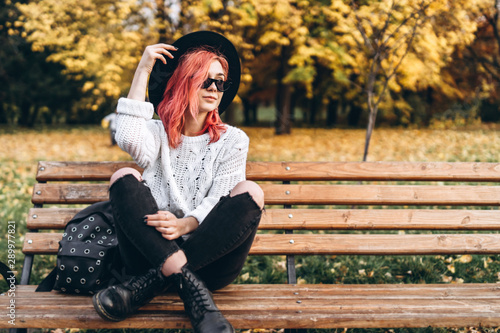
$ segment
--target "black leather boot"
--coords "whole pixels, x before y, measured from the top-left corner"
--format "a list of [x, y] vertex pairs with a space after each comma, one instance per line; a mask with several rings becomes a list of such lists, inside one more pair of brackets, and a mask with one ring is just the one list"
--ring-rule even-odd
[[223, 316], [213, 301], [212, 294], [201, 279], [190, 269], [187, 264], [181, 268], [181, 273], [177, 273], [168, 277], [172, 281], [184, 303], [184, 308], [190, 319], [194, 332], [199, 333], [233, 333], [235, 331], [231, 324]]
[[160, 269], [150, 269], [145, 275], [137, 276], [122, 284], [109, 287], [100, 291], [93, 296], [93, 304], [95, 309], [102, 318], [112, 321], [120, 321], [125, 319], [132, 314], [136, 312], [139, 308], [148, 303], [157, 295], [164, 291], [169, 285], [167, 278], [164, 277]]

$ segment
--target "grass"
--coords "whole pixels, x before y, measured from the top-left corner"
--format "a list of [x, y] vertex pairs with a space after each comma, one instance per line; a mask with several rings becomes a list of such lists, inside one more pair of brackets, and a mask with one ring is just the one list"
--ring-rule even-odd
[[[32, 206], [30, 201], [38, 160], [105, 161], [130, 160], [129, 156], [117, 147], [110, 145], [108, 131], [96, 126], [78, 126], [80, 127], [42, 128], [36, 130], [0, 128], [0, 226], [3, 237], [0, 238], [0, 249], [7, 249], [7, 221], [14, 221], [16, 226], [16, 268], [20, 273], [23, 257], [19, 250], [22, 245], [27, 213]], [[361, 256], [315, 256], [313, 257], [296, 257], [298, 283], [441, 283], [500, 282], [500, 261], [498, 256], [426, 256], [422, 257], [404, 256], [387, 257]], [[500, 149], [500, 134], [495, 128], [485, 127], [467, 130], [376, 129], [373, 135], [369, 157], [369, 161], [452, 161], [497, 162]], [[354, 129], [294, 129], [291, 135], [275, 136], [271, 128], [243, 128], [250, 138], [249, 161], [358, 161], [362, 158], [365, 131]], [[284, 283], [286, 279], [286, 262], [284, 257], [250, 257], [237, 283]], [[35, 269], [32, 281], [38, 283], [54, 265], [53, 258], [40, 256], [35, 262]], [[445, 329], [406, 329], [392, 330], [370, 330], [370, 332], [439, 332], [450, 331]], [[6, 262], [7, 251], [1, 251], [5, 254], [0, 260]], [[0, 287], [5, 290], [5, 281], [1, 281]], [[455, 331], [472, 331], [471, 327]], [[355, 329], [348, 332], [368, 331]]]

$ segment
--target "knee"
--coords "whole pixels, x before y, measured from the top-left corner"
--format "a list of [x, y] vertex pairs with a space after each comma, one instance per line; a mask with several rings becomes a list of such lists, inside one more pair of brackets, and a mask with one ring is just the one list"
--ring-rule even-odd
[[122, 168], [118, 170], [114, 173], [113, 174], [110, 179], [110, 186], [120, 178], [126, 175], [131, 174], [135, 176], [139, 181], [142, 181], [142, 177], [140, 173], [140, 172], [135, 169], [127, 167], [126, 168]]
[[254, 182], [250, 181], [243, 181], [239, 183], [238, 183], [231, 192], [231, 196], [235, 196], [243, 193], [248, 192], [253, 199], [261, 209], [264, 207], [264, 193], [260, 186]]

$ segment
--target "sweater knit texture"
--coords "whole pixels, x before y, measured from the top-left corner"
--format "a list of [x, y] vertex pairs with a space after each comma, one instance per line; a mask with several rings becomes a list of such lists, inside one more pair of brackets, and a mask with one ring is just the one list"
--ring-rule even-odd
[[236, 184], [244, 180], [246, 176], [246, 161], [249, 143], [249, 139], [243, 131], [232, 126], [226, 125], [226, 130], [217, 142], [211, 144], [209, 133], [192, 137], [182, 135], [182, 142], [177, 148], [173, 149], [169, 146], [167, 134], [161, 121], [153, 119], [154, 108], [151, 103], [124, 98], [120, 98], [117, 107], [117, 125], [116, 140], [118, 144], [124, 151], [128, 152], [140, 167], [144, 168], [143, 179], [151, 190], [160, 210], [170, 211], [178, 218], [193, 216], [201, 224], [205, 218], [222, 196], [229, 194]]

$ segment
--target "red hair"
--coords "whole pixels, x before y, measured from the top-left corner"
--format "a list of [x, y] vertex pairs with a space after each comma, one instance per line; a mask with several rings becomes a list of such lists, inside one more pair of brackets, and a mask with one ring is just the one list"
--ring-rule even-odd
[[[215, 51], [204, 48], [199, 48], [192, 51], [187, 52], [179, 59], [179, 63], [177, 67], [168, 82], [162, 99], [157, 108], [158, 114], [163, 123], [167, 133], [170, 147], [174, 148], [178, 147], [181, 142], [181, 134], [185, 124], [185, 113], [187, 109], [195, 119], [199, 112], [198, 92], [201, 87], [203, 82], [207, 79], [210, 66], [213, 61], [219, 61], [222, 66], [225, 76], [227, 79], [229, 67], [226, 59]], [[217, 142], [222, 134], [226, 129], [219, 116], [218, 111], [218, 107], [208, 113], [202, 130], [198, 134], [202, 134], [208, 132], [211, 138], [210, 143]]]

